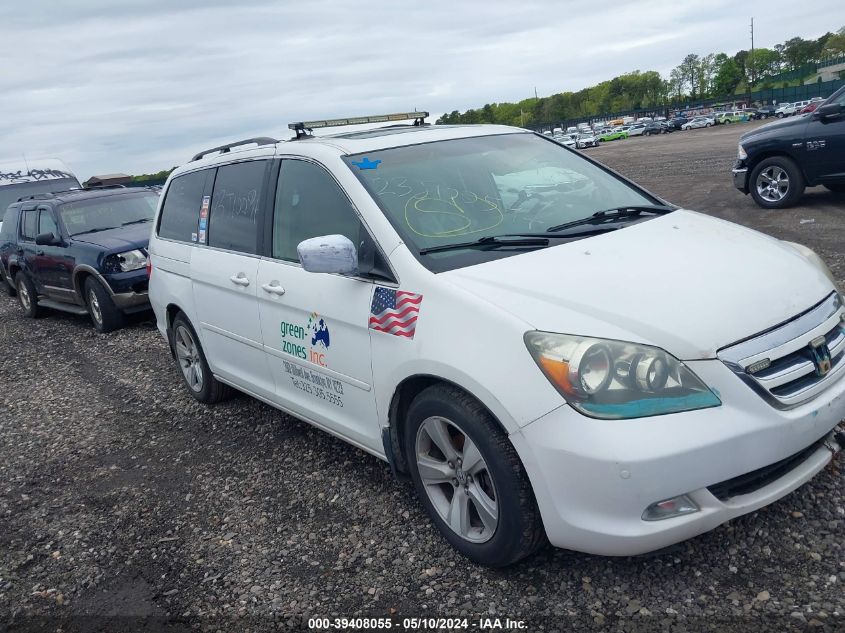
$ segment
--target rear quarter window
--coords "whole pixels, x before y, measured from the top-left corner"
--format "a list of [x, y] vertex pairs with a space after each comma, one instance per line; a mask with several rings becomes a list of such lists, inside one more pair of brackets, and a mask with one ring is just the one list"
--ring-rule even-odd
[[171, 182], [167, 190], [159, 221], [158, 236], [162, 238], [188, 242], [197, 241], [199, 216], [207, 179], [212, 177], [212, 168], [175, 177]]
[[263, 220], [262, 208], [270, 161], [258, 160], [225, 165], [218, 168], [211, 199], [211, 208], [208, 229], [208, 246], [255, 255], [258, 251], [259, 235]]

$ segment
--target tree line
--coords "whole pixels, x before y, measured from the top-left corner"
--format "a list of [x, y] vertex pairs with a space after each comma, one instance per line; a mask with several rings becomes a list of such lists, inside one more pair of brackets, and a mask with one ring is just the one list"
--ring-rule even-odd
[[[656, 71], [633, 71], [576, 92], [565, 92], [539, 98], [530, 98], [514, 103], [495, 103], [462, 112], [455, 110], [438, 118], [437, 124], [459, 124], [492, 123], [521, 126], [552, 121], [591, 117], [607, 113], [628, 111], [712, 97], [718, 97], [781, 86], [789, 81], [800, 80], [801, 72], [825, 59], [845, 55], [845, 26], [835, 33], [829, 32], [814, 40], [794, 37], [771, 48], [756, 48], [752, 51], [742, 50], [731, 56], [724, 53], [701, 55], [690, 53], [664, 78]], [[783, 79], [791, 74], [796, 76], [791, 79]]]

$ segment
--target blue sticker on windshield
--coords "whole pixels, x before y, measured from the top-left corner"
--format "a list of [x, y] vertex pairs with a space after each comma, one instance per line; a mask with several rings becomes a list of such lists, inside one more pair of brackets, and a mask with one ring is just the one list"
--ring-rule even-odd
[[368, 157], [364, 157], [362, 161], [358, 162], [356, 161], [352, 161], [352, 164], [356, 166], [361, 170], [368, 169], [376, 169], [382, 161], [379, 159], [374, 160], [376, 161], [371, 161]]

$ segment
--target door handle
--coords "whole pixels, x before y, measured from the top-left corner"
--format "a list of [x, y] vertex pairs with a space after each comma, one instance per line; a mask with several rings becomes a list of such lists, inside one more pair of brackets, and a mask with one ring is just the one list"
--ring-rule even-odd
[[285, 294], [285, 290], [279, 283], [279, 282], [275, 280], [268, 284], [264, 284], [261, 286], [264, 291], [272, 294], [276, 294], [277, 296], [281, 296]]
[[244, 287], [249, 286], [250, 282], [244, 273], [241, 272], [236, 275], [230, 276], [230, 281], [235, 284]]

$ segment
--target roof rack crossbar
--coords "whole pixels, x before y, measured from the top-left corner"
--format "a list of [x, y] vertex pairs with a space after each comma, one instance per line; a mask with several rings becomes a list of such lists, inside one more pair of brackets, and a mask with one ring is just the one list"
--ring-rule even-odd
[[83, 185], [83, 190], [89, 191], [92, 190], [112, 189], [119, 188], [126, 188], [125, 184], [104, 184], [100, 185], [94, 184], [92, 185]]
[[228, 152], [233, 148], [250, 144], [255, 144], [259, 146], [274, 144], [278, 142], [278, 140], [270, 137], [254, 137], [208, 149], [198, 153], [192, 157], [191, 162], [198, 160], [209, 154], [216, 152], [224, 153]]
[[423, 111], [417, 111], [413, 112], [399, 113], [381, 115], [376, 115], [339, 119], [295, 122], [288, 125], [288, 128], [296, 132], [296, 139], [301, 139], [309, 137], [312, 130], [322, 128], [400, 121], [409, 120], [413, 120], [413, 126], [418, 127], [425, 125], [425, 118], [429, 117], [429, 112]]

